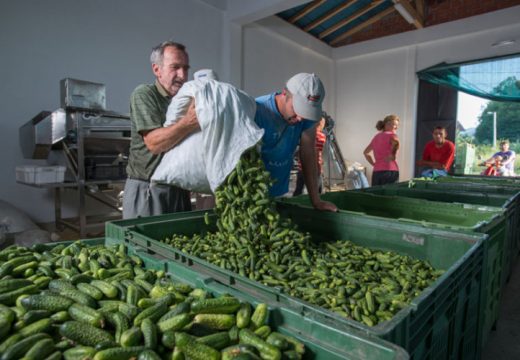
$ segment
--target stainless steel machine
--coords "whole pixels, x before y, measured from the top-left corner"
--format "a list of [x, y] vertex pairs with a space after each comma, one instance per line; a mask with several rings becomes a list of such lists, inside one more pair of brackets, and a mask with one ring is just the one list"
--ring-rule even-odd
[[[55, 189], [55, 205], [56, 223], [58, 227], [68, 226], [78, 231], [81, 237], [85, 237], [87, 232], [102, 230], [105, 220], [121, 217], [121, 213], [118, 195], [124, 185], [129, 150], [131, 125], [128, 116], [105, 109], [105, 85], [67, 78], [61, 81], [61, 108], [54, 111], [42, 111], [19, 129], [20, 143], [24, 157], [28, 159], [46, 159], [49, 164], [58, 165], [66, 165], [67, 170], [64, 183], [29, 185]], [[76, 189], [78, 196], [78, 219], [66, 220], [61, 218], [61, 193], [62, 189]], [[93, 198], [112, 209], [109, 213], [93, 216], [86, 216], [86, 196]]]

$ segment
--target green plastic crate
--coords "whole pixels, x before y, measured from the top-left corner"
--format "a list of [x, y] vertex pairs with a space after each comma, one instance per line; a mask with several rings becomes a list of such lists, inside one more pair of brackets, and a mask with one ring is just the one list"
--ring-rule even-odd
[[[376, 336], [403, 347], [413, 359], [441, 358], [446, 359], [474, 359], [479, 352], [478, 340], [479, 304], [483, 255], [483, 244], [488, 235], [473, 233], [462, 233], [431, 228], [353, 214], [341, 217], [336, 214], [315, 211], [286, 204], [279, 204], [279, 210], [283, 217], [289, 217], [305, 231], [309, 231], [317, 241], [328, 239], [348, 239], [363, 246], [394, 251], [429, 261], [437, 268], [445, 269], [446, 273], [389, 321], [370, 327], [356, 321], [340, 317], [335, 313], [282, 293], [276, 288], [266, 286], [184, 253], [159, 241], [174, 233], [191, 235], [213, 229], [204, 224], [204, 211], [193, 212], [191, 219], [172, 219], [167, 215], [148, 218], [148, 223], [140, 222], [131, 227], [127, 221], [124, 228], [118, 221], [106, 224], [106, 236], [121, 239], [132, 246], [141, 248], [152, 254], [159, 254], [199, 273], [207, 275], [244, 293], [253, 294], [256, 299], [292, 309], [305, 318], [310, 318], [320, 324], [327, 324], [336, 329], [356, 329], [370, 336]], [[214, 220], [215, 215], [211, 213], [210, 218]]]
[[[519, 183], [520, 179], [515, 180], [510, 178], [506, 179], [495, 177], [467, 177], [441, 177], [434, 181], [430, 180], [413, 179], [409, 182], [404, 182], [396, 184], [393, 186], [406, 188], [411, 187], [415, 189], [430, 190], [439, 190], [447, 193], [455, 191], [458, 192], [478, 192], [490, 196], [509, 196], [512, 202], [514, 203], [517, 210], [515, 237], [505, 249], [510, 248], [511, 268], [513, 267], [520, 252], [520, 188], [514, 182]], [[506, 185], [500, 185], [501, 183]]]
[[[357, 330], [341, 331], [325, 324], [318, 323], [310, 318], [305, 317], [289, 309], [277, 307], [269, 303], [269, 315], [268, 324], [283, 334], [293, 336], [305, 344], [306, 348], [304, 359], [327, 360], [367, 360], [371, 359], [378, 360], [406, 360], [410, 357], [405, 350], [400, 347], [376, 337], [371, 337]], [[220, 283], [211, 277], [202, 275], [183, 265], [148, 253], [144, 250], [127, 243], [127, 254], [139, 256], [143, 261], [145, 267], [150, 269], [163, 270], [177, 280], [208, 291], [215, 295], [221, 295], [226, 293], [255, 305], [259, 303], [255, 295], [242, 292]], [[103, 244], [108, 245], [122, 243], [116, 239], [95, 238], [97, 239], [80, 240], [90, 246]], [[62, 244], [70, 244], [70, 241]]]
[[496, 194], [472, 191], [452, 190], [448, 190], [440, 188], [436, 189], [430, 188], [424, 189], [416, 187], [405, 187], [388, 184], [390, 185], [379, 186], [356, 190], [359, 191], [378, 195], [391, 196], [398, 196], [450, 203], [459, 203], [497, 207], [501, 207], [505, 210], [506, 224], [508, 231], [508, 239], [504, 253], [504, 271], [502, 278], [502, 286], [504, 287], [511, 275], [515, 263], [516, 255], [515, 251], [517, 240], [520, 235], [518, 222], [520, 218], [520, 208], [517, 207], [517, 195]]
[[[479, 343], [484, 347], [490, 333], [495, 326], [498, 319], [501, 293], [504, 275], [509, 269], [504, 266], [504, 251], [509, 251], [508, 244], [508, 231], [504, 209], [499, 208], [455, 203], [446, 203], [394, 196], [386, 196], [350, 191], [327, 193], [321, 196], [322, 200], [330, 201], [337, 205], [340, 210], [337, 216], [341, 217], [349, 213], [355, 212], [377, 217], [393, 219], [401, 223], [410, 222], [427, 227], [438, 227], [458, 231], [473, 231], [488, 234], [489, 238], [484, 245], [484, 251], [482, 283], [481, 293], [480, 318], [482, 331]], [[309, 208], [311, 203], [308, 195], [289, 198], [285, 198], [281, 201], [288, 203]]]

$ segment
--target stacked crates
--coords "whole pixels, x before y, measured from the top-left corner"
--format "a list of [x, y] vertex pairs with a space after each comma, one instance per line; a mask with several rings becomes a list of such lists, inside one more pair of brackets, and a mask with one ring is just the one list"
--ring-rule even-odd
[[[275, 287], [270, 287], [187, 254], [160, 241], [175, 233], [189, 236], [215, 230], [204, 222], [204, 212], [194, 212], [187, 214], [177, 214], [107, 223], [106, 230], [107, 239], [122, 240], [129, 246], [141, 249], [152, 256], [159, 256], [196, 272], [210, 277], [245, 294], [249, 294], [259, 301], [267, 302], [283, 309], [289, 309], [299, 314], [316, 326], [325, 327], [348, 333], [360, 333], [370, 338], [375, 337], [386, 340], [405, 349], [413, 359], [474, 359], [478, 352], [478, 320], [484, 244], [489, 235], [476, 233], [459, 233], [439, 228], [429, 228], [413, 223], [402, 223], [391, 220], [355, 214], [342, 215], [320, 212], [287, 204], [279, 204], [279, 211], [283, 217], [290, 218], [304, 231], [309, 231], [315, 241], [338, 240], [349, 240], [361, 246], [395, 252], [428, 261], [436, 268], [445, 270], [444, 274], [407, 306], [400, 311], [390, 320], [371, 327], [284, 293]], [[331, 339], [322, 335], [321, 340]], [[215, 219], [213, 213], [210, 217], [214, 223]]]

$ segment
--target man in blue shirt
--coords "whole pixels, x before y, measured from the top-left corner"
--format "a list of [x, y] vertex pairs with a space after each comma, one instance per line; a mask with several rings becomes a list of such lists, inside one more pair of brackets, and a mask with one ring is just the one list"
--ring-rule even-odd
[[270, 195], [276, 197], [288, 193], [289, 179], [295, 149], [300, 143], [300, 156], [305, 183], [313, 206], [318, 210], [337, 211], [337, 207], [329, 202], [321, 201], [318, 193], [315, 142], [316, 125], [322, 115], [322, 103], [325, 95], [325, 91], [322, 82], [315, 74], [300, 73], [290, 78], [282, 91], [269, 94], [256, 99], [257, 108], [255, 116], [255, 121], [258, 126], [265, 130], [262, 140], [261, 156], [267, 169], [276, 181], [270, 190]]

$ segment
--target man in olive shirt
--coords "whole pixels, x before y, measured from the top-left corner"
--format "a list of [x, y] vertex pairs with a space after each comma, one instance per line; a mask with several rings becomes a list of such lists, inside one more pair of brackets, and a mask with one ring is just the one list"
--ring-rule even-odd
[[171, 126], [163, 127], [166, 117], [167, 108], [172, 98], [187, 80], [189, 67], [189, 58], [184, 45], [170, 41], [165, 41], [153, 49], [150, 58], [156, 80], [154, 84], [146, 84], [138, 86], [131, 95], [130, 106], [131, 128], [131, 138], [129, 158], [127, 169], [128, 178], [125, 185], [123, 199], [123, 218], [134, 218], [140, 216], [158, 215], [178, 211], [191, 211], [190, 195], [188, 191], [172, 186], [153, 183], [149, 181], [164, 152], [168, 151], [189, 135], [200, 130], [193, 102], [183, 118]]

